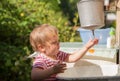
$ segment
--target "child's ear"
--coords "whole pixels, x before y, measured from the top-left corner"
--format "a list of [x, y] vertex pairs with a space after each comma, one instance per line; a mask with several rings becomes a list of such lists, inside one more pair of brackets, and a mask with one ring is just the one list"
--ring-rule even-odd
[[45, 51], [45, 47], [43, 45], [39, 44], [37, 47], [40, 52], [44, 52]]

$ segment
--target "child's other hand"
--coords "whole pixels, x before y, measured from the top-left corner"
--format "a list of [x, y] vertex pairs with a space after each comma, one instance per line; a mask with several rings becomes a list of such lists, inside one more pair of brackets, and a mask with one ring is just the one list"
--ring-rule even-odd
[[98, 44], [99, 40], [96, 38], [94, 39], [90, 39], [85, 46], [85, 47], [89, 49], [90, 48], [96, 44]]
[[65, 69], [66, 71], [66, 64], [61, 62], [60, 60], [53, 68], [53, 70], [55, 74], [58, 73], [63, 73], [64, 71]]

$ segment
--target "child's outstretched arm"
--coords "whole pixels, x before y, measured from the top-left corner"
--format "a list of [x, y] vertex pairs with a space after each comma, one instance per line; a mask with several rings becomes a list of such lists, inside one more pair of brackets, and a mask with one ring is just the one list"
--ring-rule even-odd
[[66, 62], [75, 62], [82, 58], [90, 48], [94, 46], [96, 44], [98, 44], [98, 39], [90, 39], [84, 47], [80, 50], [75, 51], [74, 53], [70, 54], [66, 60]]
[[63, 73], [66, 68], [66, 64], [61, 63], [63, 62], [57, 62], [59, 63], [54, 66], [48, 69], [44, 70], [41, 68], [33, 68], [31, 72], [31, 77], [32, 81], [39, 81], [49, 78], [51, 75], [59, 73]]

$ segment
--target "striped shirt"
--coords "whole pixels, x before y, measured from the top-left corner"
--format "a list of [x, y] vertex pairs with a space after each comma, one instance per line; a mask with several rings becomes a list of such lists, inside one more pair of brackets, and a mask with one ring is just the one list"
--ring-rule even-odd
[[[56, 57], [58, 59], [56, 60], [52, 60], [49, 58], [48, 58], [43, 54], [41, 54], [41, 53], [36, 56], [33, 62], [33, 68], [43, 68], [44, 70], [49, 68], [52, 67], [58, 63], [58, 61], [65, 61], [66, 57], [67, 59], [68, 54], [64, 52], [60, 51], [59, 51]], [[56, 80], [55, 76], [57, 75], [51, 75], [53, 76], [49, 76], [51, 77], [43, 81], [56, 81]]]

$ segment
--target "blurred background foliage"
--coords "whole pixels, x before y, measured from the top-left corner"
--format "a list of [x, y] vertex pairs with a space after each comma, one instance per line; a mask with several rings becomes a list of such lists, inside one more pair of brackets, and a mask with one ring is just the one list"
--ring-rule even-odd
[[29, 43], [29, 35], [32, 30], [35, 26], [35, 25], [39, 25], [45, 23], [50, 24], [55, 26], [59, 29], [59, 33], [60, 41], [63, 42], [71, 42], [80, 41], [79, 37], [77, 35], [75, 27], [77, 27], [79, 24], [78, 16], [77, 12], [76, 3], [79, 1], [77, 0], [1, 0], [0, 3], [0, 66], [0, 81], [30, 81], [30, 75], [32, 64], [32, 60], [27, 58], [32, 52], [33, 54], [33, 52]]

